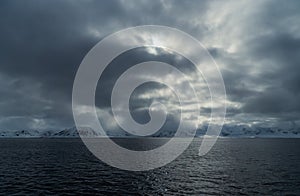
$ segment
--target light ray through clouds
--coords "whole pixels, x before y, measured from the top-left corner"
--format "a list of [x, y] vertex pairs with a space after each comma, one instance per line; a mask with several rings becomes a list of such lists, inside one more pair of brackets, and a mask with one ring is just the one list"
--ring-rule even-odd
[[[59, 129], [73, 126], [71, 103], [72, 85], [77, 68], [85, 55], [96, 43], [109, 34], [128, 27], [147, 24], [164, 25], [177, 28], [190, 34], [202, 42], [216, 61], [220, 68], [223, 76], [227, 93], [227, 124], [238, 124], [272, 126], [280, 124], [296, 124], [300, 126], [300, 24], [299, 1], [166, 1], [75, 1], [18, 1], [10, 0], [0, 2], [0, 51], [0, 129], [10, 130], [21, 129]], [[143, 88], [132, 98], [138, 107], [133, 107], [139, 112], [147, 110], [149, 100], [157, 99], [165, 103], [169, 111], [176, 115], [177, 110], [176, 99], [167, 87]], [[177, 61], [193, 80], [193, 72], [185, 67], [187, 62], [180, 56], [175, 54], [170, 51], [152, 48], [135, 52], [134, 58], [121, 63], [128, 64], [138, 62], [143, 58], [163, 60], [171, 64]], [[111, 113], [107, 109], [109, 105], [107, 100], [108, 90], [102, 89], [97, 98], [99, 115], [111, 130], [116, 129], [116, 125], [111, 121]], [[201, 91], [201, 120], [196, 124], [204, 124], [209, 120], [211, 105], [207, 99], [209, 95], [204, 82], [198, 84]], [[102, 81], [110, 86], [114, 76], [108, 71], [108, 75]], [[173, 40], [171, 36], [168, 41], [183, 47], [190, 48], [177, 40]], [[188, 111], [193, 109], [194, 105], [192, 100], [184, 109], [188, 117]], [[170, 75], [170, 80], [178, 82], [184, 87], [184, 82], [177, 80]], [[161, 41], [156, 37], [152, 37], [153, 43]], [[218, 103], [214, 103], [213, 107], [218, 107]], [[195, 123], [192, 116], [190, 122]], [[196, 54], [198, 51], [189, 51]]]

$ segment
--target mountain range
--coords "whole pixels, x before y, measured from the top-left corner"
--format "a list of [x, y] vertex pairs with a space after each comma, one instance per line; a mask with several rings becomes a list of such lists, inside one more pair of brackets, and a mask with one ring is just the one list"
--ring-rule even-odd
[[[220, 135], [222, 137], [246, 137], [251, 138], [255, 137], [290, 138], [300, 138], [300, 126], [298, 126], [294, 125], [286, 127], [263, 127], [259, 126], [237, 125], [224, 125]], [[61, 130], [50, 130], [46, 131], [28, 130], [6, 131], [0, 131], [0, 138], [75, 138], [79, 137], [79, 133], [85, 137], [100, 137], [105, 136], [100, 134], [92, 129], [87, 127], [79, 128], [74, 127]], [[155, 137], [171, 137], [175, 134], [171, 131], [159, 131], [152, 136]], [[108, 135], [114, 137], [126, 137], [130, 136], [128, 133], [123, 131], [124, 132], [109, 132]], [[196, 133], [196, 137], [200, 137], [204, 135], [207, 129], [207, 124], [198, 129]]]

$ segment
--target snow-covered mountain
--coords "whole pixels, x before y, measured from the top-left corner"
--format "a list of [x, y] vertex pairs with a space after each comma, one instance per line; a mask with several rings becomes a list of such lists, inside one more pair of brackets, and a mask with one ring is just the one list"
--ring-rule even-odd
[[72, 127], [72, 128], [56, 131], [57, 130], [39, 131], [35, 130], [9, 131], [0, 131], [0, 137], [7, 138], [14, 138], [18, 137], [23, 138], [31, 137], [40, 138], [62, 138], [66, 137], [71, 138], [75, 138], [79, 137], [79, 132], [82, 136], [87, 137], [98, 137], [102, 135], [100, 135], [92, 129], [87, 127], [77, 129], [76, 127]]
[[42, 137], [79, 137], [79, 134], [84, 137], [96, 137], [101, 136], [101, 135], [92, 129], [88, 127], [82, 127], [78, 129], [75, 127], [71, 127], [73, 128], [66, 129], [59, 131], [46, 131], [39, 135]]
[[8, 138], [13, 137], [20, 137], [24, 138], [29, 137], [40, 137], [40, 132], [35, 130], [30, 131], [26, 130], [20, 130], [16, 131], [0, 131], [0, 137], [4, 137]]
[[[269, 137], [290, 138], [288, 137], [295, 138], [300, 138], [300, 126], [296, 126], [282, 127], [266, 127], [258, 126], [238, 125], [224, 125], [221, 133], [220, 136], [225, 137], [261, 137], [259, 138]], [[207, 126], [205, 127], [204, 125], [204, 127], [197, 131], [197, 136], [204, 135], [204, 134], [207, 128]]]
[[[300, 138], [300, 126], [295, 125], [286, 127], [262, 127], [258, 126], [238, 125], [224, 125], [220, 136], [223, 137], [270, 137], [275, 138], [273, 137], [288, 138]], [[105, 136], [100, 134], [92, 129], [87, 127], [83, 127], [78, 129], [76, 127], [72, 127], [72, 128], [60, 130], [50, 130], [46, 131], [28, 130], [6, 131], [0, 131], [0, 138], [33, 138], [31, 137], [40, 138], [78, 138], [80, 134], [85, 137], [98, 137]], [[170, 131], [160, 131], [153, 136], [156, 137], [172, 137], [174, 133]], [[207, 129], [207, 124], [197, 130], [196, 136], [200, 137], [204, 135]], [[125, 132], [121, 132], [117, 134], [119, 135], [114, 134], [109, 136], [118, 137], [125, 137], [130, 136]]]

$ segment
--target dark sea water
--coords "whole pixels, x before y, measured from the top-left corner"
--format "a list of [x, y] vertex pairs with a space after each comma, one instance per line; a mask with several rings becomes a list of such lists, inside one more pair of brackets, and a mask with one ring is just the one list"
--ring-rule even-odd
[[161, 168], [144, 172], [135, 172], [123, 171], [109, 166], [101, 162], [90, 153], [79, 139], [0, 139], [0, 194], [15, 194], [24, 195], [29, 194], [38, 195], [56, 194], [71, 195], [78, 194], [82, 195], [89, 194], [107, 195], [116, 194], [165, 195], [227, 195], [300, 195], [300, 139], [220, 139], [211, 151], [204, 157], [197, 156], [200, 139], [195, 140], [184, 154], [171, 163]]

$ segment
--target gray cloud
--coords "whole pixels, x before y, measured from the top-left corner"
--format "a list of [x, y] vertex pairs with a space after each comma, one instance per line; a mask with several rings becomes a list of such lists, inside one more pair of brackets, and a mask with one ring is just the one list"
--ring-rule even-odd
[[[232, 121], [250, 123], [258, 116], [262, 119], [274, 118], [278, 121], [300, 121], [300, 107], [299, 103], [300, 89], [300, 26], [299, 1], [282, 2], [278, 1], [264, 1], [260, 2], [246, 1], [241, 2], [231, 1], [226, 2], [214, 1], [104, 1], [16, 1], [0, 1], [0, 94], [0, 129], [46, 129], [73, 126], [73, 122], [71, 110], [71, 96], [73, 80], [80, 62], [88, 51], [105, 36], [111, 33], [124, 28], [138, 25], [149, 24], [165, 25], [178, 28], [189, 33], [204, 43], [214, 57], [221, 68], [228, 96], [228, 119]], [[154, 59], [153, 55], [138, 50], [131, 54], [126, 54], [117, 61], [112, 63], [112, 68], [106, 71], [97, 92], [97, 107], [102, 108], [109, 108], [109, 98], [110, 88], [118, 75], [123, 69], [115, 70], [120, 62], [129, 66], [145, 59]], [[136, 96], [133, 107], [133, 115], [137, 120], [142, 122], [147, 119], [147, 111], [139, 108], [145, 108], [151, 100], [137, 98]], [[172, 64], [183, 63], [182, 69], [189, 67], [187, 62], [178, 62], [174, 60], [174, 56], [161, 51], [160, 56], [155, 56], [157, 60], [168, 62]], [[176, 125], [176, 116], [171, 116], [166, 126], [171, 128]], [[147, 87], [138, 90], [138, 94], [142, 94], [152, 89], [161, 89], [157, 86]], [[209, 112], [211, 110], [204, 105], [203, 111]]]

